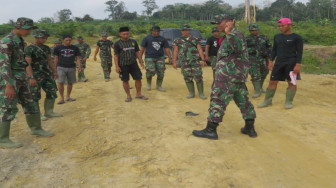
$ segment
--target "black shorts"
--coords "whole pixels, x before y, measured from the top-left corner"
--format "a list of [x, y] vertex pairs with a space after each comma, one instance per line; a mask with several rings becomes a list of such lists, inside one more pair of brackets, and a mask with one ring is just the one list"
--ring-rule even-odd
[[134, 81], [135, 80], [141, 80], [142, 78], [142, 72], [141, 72], [137, 63], [134, 63], [130, 65], [120, 66], [121, 72], [119, 75], [120, 79], [124, 82], [130, 81], [129, 80], [129, 74], [131, 74], [131, 75]]
[[[289, 74], [291, 70], [292, 72], [294, 68], [296, 64], [297, 63], [282, 63], [284, 62], [278, 63], [276, 62], [274, 65], [271, 75], [270, 80], [277, 81], [285, 81], [285, 80], [289, 81], [291, 80]], [[297, 80], [300, 80], [300, 74], [297, 75]]]

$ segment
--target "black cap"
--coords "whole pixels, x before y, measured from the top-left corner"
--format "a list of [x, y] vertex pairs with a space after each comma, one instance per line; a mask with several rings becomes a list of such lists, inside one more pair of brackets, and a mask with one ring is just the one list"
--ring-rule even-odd
[[151, 31], [160, 31], [161, 30], [159, 26], [153, 26], [151, 29]]
[[119, 32], [125, 32], [130, 30], [129, 27], [120, 27]]

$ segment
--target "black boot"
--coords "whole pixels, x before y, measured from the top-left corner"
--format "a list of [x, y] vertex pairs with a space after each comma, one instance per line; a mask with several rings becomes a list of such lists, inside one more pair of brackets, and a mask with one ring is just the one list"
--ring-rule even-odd
[[245, 127], [241, 128], [241, 133], [249, 135], [251, 137], [257, 137], [257, 134], [254, 128], [254, 121], [256, 120], [252, 119], [248, 119], [246, 120], [245, 121]]
[[210, 122], [208, 120], [206, 128], [202, 130], [193, 130], [192, 134], [197, 137], [202, 137], [215, 140], [218, 140], [218, 136], [216, 130], [216, 129], [218, 125], [218, 123]]

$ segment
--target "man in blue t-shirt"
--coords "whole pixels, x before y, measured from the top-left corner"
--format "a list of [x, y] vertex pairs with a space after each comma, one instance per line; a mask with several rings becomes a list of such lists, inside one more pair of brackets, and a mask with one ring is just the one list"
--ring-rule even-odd
[[54, 53], [55, 57], [54, 62], [57, 67], [57, 72], [59, 76], [58, 79], [58, 87], [60, 94], [61, 100], [57, 103], [59, 104], [63, 104], [65, 103], [64, 98], [64, 83], [67, 82], [67, 92], [66, 101], [71, 102], [77, 100], [75, 99], [70, 97], [71, 92], [72, 90], [72, 86], [76, 81], [76, 65], [75, 61], [77, 61], [78, 67], [78, 72], [81, 72], [80, 53], [80, 49], [76, 46], [71, 44], [72, 40], [72, 37], [68, 35], [64, 35], [66, 36], [63, 36], [63, 45], [58, 46], [54, 49]]
[[141, 45], [141, 49], [140, 53], [142, 58], [144, 51], [145, 53], [145, 64], [147, 83], [147, 90], [151, 90], [151, 84], [152, 78], [156, 73], [157, 75], [157, 82], [156, 82], [158, 90], [164, 92], [165, 90], [166, 89], [162, 88], [163, 77], [164, 79], [165, 63], [164, 53], [165, 51], [169, 59], [169, 63], [173, 62], [172, 61], [171, 54], [168, 42], [164, 37], [160, 36], [160, 27], [158, 26], [153, 26], [151, 30], [151, 35], [146, 36], [142, 41]]

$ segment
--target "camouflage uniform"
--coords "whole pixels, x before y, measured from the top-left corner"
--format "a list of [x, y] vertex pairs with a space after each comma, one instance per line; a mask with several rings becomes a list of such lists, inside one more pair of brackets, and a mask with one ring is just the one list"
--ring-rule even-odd
[[111, 47], [113, 44], [113, 42], [109, 40], [103, 41], [104, 40], [99, 40], [97, 43], [97, 47], [98, 45], [100, 49], [100, 53], [101, 65], [103, 69], [104, 74], [104, 78], [106, 79], [110, 79], [110, 76], [112, 64], [112, 58]]
[[33, 72], [33, 75], [36, 80], [38, 84], [38, 85], [34, 87], [30, 87], [34, 101], [38, 102], [41, 98], [41, 87], [46, 93], [46, 98], [49, 99], [56, 99], [57, 97], [57, 86], [55, 82], [53, 73], [51, 71], [50, 73], [50, 68], [48, 62], [48, 57], [51, 53], [50, 49], [47, 45], [42, 45], [38, 46], [34, 44], [32, 44], [27, 47], [26, 47], [25, 51], [26, 57], [28, 57], [32, 58], [32, 62], [31, 64]]
[[[28, 76], [26, 72], [26, 68], [29, 64], [25, 61], [24, 48], [24, 40], [20, 37], [11, 32], [0, 41], [0, 75], [1, 73], [0, 82], [0, 103], [1, 107], [0, 112], [0, 117], [2, 122], [7, 121], [12, 121], [15, 117], [16, 113], [18, 112], [17, 103], [19, 103], [22, 105], [25, 114], [37, 114], [38, 110], [33, 101], [29, 86], [29, 80]], [[15, 92], [15, 98], [7, 98], [5, 95], [6, 84], [10, 84], [13, 85]]]
[[[86, 77], [85, 76], [84, 71], [86, 67], [86, 60], [83, 60], [83, 58], [87, 58], [88, 59], [91, 53], [91, 49], [89, 45], [87, 43], [83, 42], [81, 43], [76, 43], [75, 46], [77, 46], [79, 48], [81, 56], [80, 55], [81, 68], [81, 72], [78, 73], [78, 80], [81, 81], [87, 81]], [[83, 39], [82, 37], [78, 37], [78, 39]], [[77, 67], [78, 69], [78, 64]]]
[[232, 99], [233, 99], [238, 107], [239, 107], [244, 120], [251, 119], [255, 119], [256, 115], [254, 108], [248, 97], [248, 92], [245, 84], [248, 74], [250, 64], [248, 60], [248, 55], [247, 53], [245, 39], [243, 35], [237, 28], [233, 28], [230, 34], [227, 34], [225, 39], [221, 42], [221, 46], [218, 52], [218, 62], [216, 66], [215, 79], [214, 85], [212, 89], [210, 105], [209, 112], [208, 121], [217, 123], [222, 122], [222, 119], [227, 106]]
[[[254, 35], [250, 35], [246, 37], [246, 41], [249, 55], [249, 59], [251, 63], [251, 67], [250, 72], [252, 82], [253, 81], [260, 81], [265, 79], [269, 71], [268, 72], [267, 60], [270, 59], [271, 53], [271, 48], [272, 46], [268, 38], [264, 35], [252, 36]], [[259, 30], [259, 28], [256, 24], [252, 25], [252, 23], [249, 28], [249, 30]]]
[[202, 82], [203, 79], [202, 74], [202, 66], [200, 62], [201, 58], [200, 59], [199, 53], [197, 49], [197, 45], [200, 44], [200, 39], [197, 38], [193, 36], [188, 36], [190, 37], [181, 37], [179, 38], [174, 41], [174, 45], [178, 47], [179, 50], [178, 53], [179, 62], [181, 67], [181, 73], [183, 74], [185, 82], [192, 82], [194, 78], [196, 82]]

